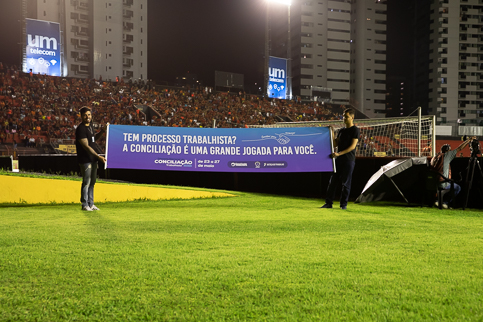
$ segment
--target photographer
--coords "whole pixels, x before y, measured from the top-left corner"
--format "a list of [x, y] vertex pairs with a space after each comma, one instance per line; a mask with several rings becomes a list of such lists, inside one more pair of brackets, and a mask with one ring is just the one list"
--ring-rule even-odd
[[[466, 140], [459, 145], [455, 150], [451, 150], [451, 146], [448, 144], [444, 144], [441, 148], [441, 152], [431, 159], [431, 167], [435, 170], [442, 174], [446, 178], [451, 179], [451, 169], [450, 165], [451, 161], [455, 158], [457, 154], [465, 148], [469, 143], [473, 141], [477, 137], [471, 137]], [[443, 203], [442, 207], [445, 209], [449, 208], [448, 204], [453, 201], [450, 198], [451, 194], [446, 193], [443, 198]], [[461, 192], [461, 188], [458, 184], [454, 183], [454, 195], [455, 197]], [[448, 182], [441, 182], [440, 185], [443, 189], [448, 190], [451, 188], [451, 184]], [[434, 206], [439, 206], [438, 201], [436, 201]], [[439, 181], [444, 181], [442, 176]]]

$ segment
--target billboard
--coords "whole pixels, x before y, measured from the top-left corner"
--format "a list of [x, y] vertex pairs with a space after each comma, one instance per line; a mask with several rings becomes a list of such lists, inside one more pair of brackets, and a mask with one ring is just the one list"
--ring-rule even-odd
[[269, 79], [267, 93], [270, 98], [287, 99], [287, 59], [270, 56], [269, 59], [269, 73], [268, 71]]
[[59, 23], [30, 19], [26, 19], [26, 32], [27, 36], [26, 43], [26, 61], [23, 62], [23, 71], [27, 73], [31, 71], [36, 74], [38, 73], [53, 76], [61, 76], [61, 56], [60, 58], [61, 48], [60, 27]]
[[107, 133], [106, 154], [107, 161], [106, 168], [151, 170], [193, 171], [216, 172], [334, 172], [334, 163], [330, 156], [332, 152], [331, 136], [329, 128], [325, 127], [295, 128], [242, 128], [232, 129], [186, 128], [121, 125], [109, 125]]
[[217, 87], [234, 88], [243, 89], [244, 87], [244, 76], [243, 74], [239, 74], [227, 72], [219, 71], [215, 71], [215, 86]]

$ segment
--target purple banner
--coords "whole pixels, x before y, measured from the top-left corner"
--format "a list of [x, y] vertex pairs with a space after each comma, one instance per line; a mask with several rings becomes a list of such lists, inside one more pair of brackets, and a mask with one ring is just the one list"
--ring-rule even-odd
[[107, 158], [106, 168], [154, 170], [233, 172], [334, 172], [334, 162], [329, 156], [332, 150], [330, 132], [328, 128], [322, 127], [297, 128], [218, 129], [204, 128], [187, 128], [117, 125], [109, 125], [107, 136], [106, 154]]

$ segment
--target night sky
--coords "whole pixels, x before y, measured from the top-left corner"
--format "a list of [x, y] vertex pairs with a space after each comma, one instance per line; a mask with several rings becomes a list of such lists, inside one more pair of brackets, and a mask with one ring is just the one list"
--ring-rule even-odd
[[245, 74], [245, 82], [250, 83], [258, 81], [263, 82], [265, 10], [264, 0], [189, 0], [165, 1], [154, 1], [148, 1], [149, 11], [148, 23], [149, 35], [149, 78], [171, 80], [176, 76], [188, 72], [197, 74], [199, 78], [209, 84], [214, 82], [214, 70]]
[[[166, 81], [172, 83], [176, 77], [189, 72], [195, 74], [207, 85], [214, 85], [214, 70], [245, 74], [245, 85], [263, 81], [264, 30], [265, 10], [264, 0], [148, 0], [148, 77], [158, 82]], [[410, 55], [411, 36], [407, 15], [408, 0], [388, 0], [388, 34], [387, 63], [388, 75], [403, 75], [408, 69], [408, 55]], [[2, 29], [0, 36], [0, 61], [7, 64], [18, 64], [20, 60], [20, 47], [18, 43], [21, 34], [20, 25], [20, 0], [0, 0], [0, 25]]]

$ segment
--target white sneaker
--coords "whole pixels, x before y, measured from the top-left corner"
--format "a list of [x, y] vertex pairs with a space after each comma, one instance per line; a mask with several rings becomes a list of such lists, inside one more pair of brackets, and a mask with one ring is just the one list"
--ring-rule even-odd
[[[449, 209], [449, 206], [447, 204], [443, 203], [442, 206], [443, 209]], [[437, 200], [434, 205], [437, 207], [439, 207], [439, 204]]]
[[93, 204], [90, 208], [92, 209], [90, 210], [96, 211], [101, 210], [99, 208], [94, 205]]
[[93, 211], [93, 209], [91, 207], [87, 206], [82, 206], [82, 210], [85, 211]]

